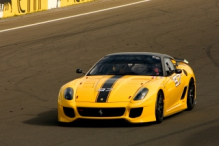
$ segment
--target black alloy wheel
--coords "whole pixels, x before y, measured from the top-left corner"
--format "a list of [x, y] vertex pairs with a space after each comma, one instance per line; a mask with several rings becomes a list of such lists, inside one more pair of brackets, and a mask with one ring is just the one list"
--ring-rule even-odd
[[164, 102], [164, 97], [162, 92], [160, 91], [159, 91], [157, 96], [156, 107], [155, 111], [156, 115], [156, 123], [161, 123], [163, 120], [163, 116]]
[[193, 109], [195, 105], [195, 84], [193, 80], [190, 80], [188, 92], [187, 97], [187, 110], [189, 110], [189, 111]]

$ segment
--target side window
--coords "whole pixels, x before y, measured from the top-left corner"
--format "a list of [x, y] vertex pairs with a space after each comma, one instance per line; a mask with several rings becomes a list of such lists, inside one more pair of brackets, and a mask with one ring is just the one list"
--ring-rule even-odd
[[174, 73], [175, 72], [175, 68], [172, 62], [169, 58], [164, 58], [165, 70], [168, 76], [169, 75], [170, 75]]

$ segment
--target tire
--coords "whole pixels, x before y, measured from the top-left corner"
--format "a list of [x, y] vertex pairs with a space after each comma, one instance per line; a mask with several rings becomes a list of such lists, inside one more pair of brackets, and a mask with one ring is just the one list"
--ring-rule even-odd
[[160, 91], [159, 90], [157, 97], [156, 105], [155, 110], [156, 119], [156, 123], [158, 123], [158, 124], [162, 122], [163, 121], [163, 117], [164, 103], [164, 96], [162, 92]]
[[187, 110], [189, 111], [193, 109], [195, 105], [195, 95], [196, 93], [195, 88], [195, 84], [193, 79], [191, 79], [189, 85], [187, 97]]

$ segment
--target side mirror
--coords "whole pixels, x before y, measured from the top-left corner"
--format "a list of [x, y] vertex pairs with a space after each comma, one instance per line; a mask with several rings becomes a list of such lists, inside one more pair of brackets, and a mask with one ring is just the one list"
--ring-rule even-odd
[[84, 72], [81, 70], [83, 69], [76, 69], [76, 73], [80, 73], [79, 74]]
[[176, 69], [175, 72], [177, 74], [181, 74], [182, 72], [182, 70], [180, 69]]

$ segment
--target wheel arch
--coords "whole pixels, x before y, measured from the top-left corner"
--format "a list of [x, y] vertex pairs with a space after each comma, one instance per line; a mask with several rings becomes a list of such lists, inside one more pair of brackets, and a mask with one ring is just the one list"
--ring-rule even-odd
[[165, 99], [165, 95], [163, 89], [159, 89], [158, 92], [159, 93], [160, 91], [163, 95], [163, 99], [164, 97], [163, 101]]
[[193, 76], [191, 78], [190, 76], [189, 84], [192, 80], [195, 84], [195, 80]]

